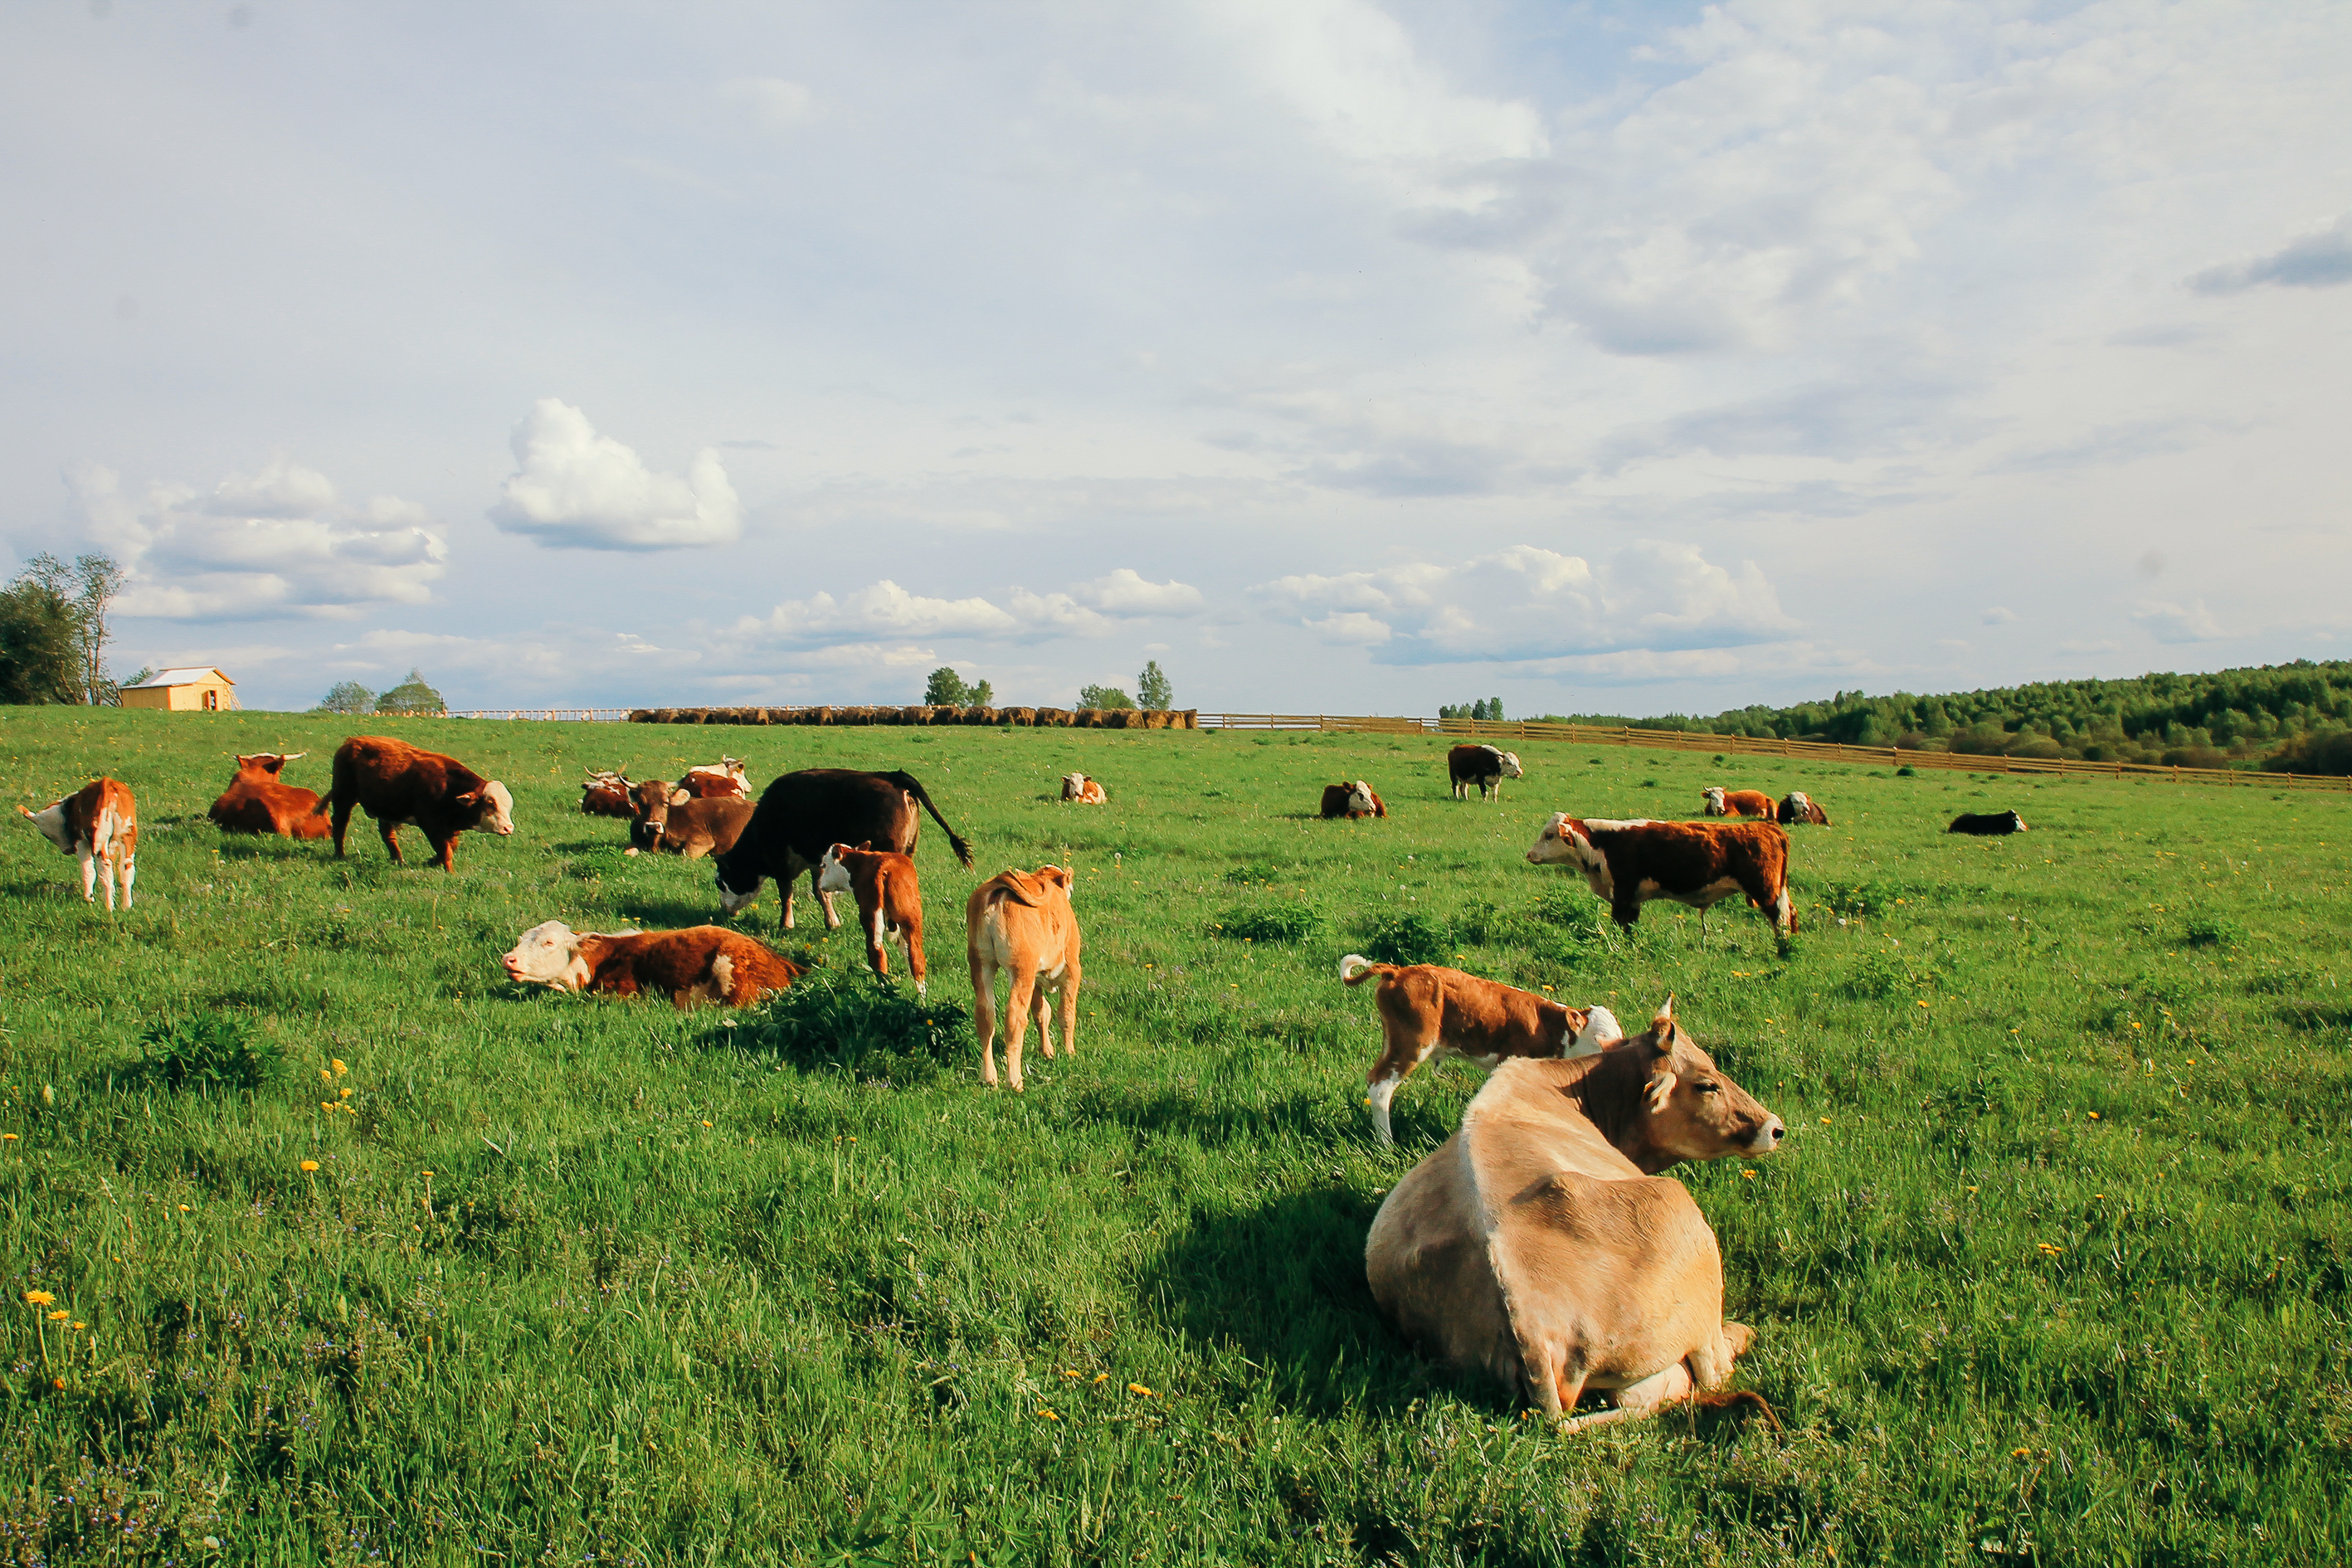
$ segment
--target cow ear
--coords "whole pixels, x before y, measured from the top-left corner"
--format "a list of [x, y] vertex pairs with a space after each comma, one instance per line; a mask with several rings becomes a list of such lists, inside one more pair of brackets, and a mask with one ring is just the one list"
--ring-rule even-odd
[[461, 806], [471, 806], [479, 804], [483, 798], [483, 791], [479, 788], [454, 796], [452, 804]]
[[1644, 1087], [1644, 1100], [1647, 1110], [1654, 1115], [1664, 1111], [1677, 1082], [1676, 1075], [1671, 1071], [1658, 1071], [1650, 1077]]

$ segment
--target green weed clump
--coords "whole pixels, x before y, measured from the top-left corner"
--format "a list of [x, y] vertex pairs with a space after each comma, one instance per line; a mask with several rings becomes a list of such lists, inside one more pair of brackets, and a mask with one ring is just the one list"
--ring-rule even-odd
[[1364, 940], [1364, 955], [1377, 962], [1400, 964], [1444, 963], [1454, 951], [1452, 934], [1445, 925], [1420, 912], [1408, 910], [1383, 917], [1370, 927]]
[[287, 1068], [282, 1050], [269, 1040], [255, 1040], [250, 1025], [233, 1015], [207, 1009], [170, 1017], [150, 1026], [140, 1037], [144, 1055], [138, 1076], [174, 1089], [257, 1090], [287, 1077]]
[[742, 1020], [726, 1020], [719, 1025], [740, 1049], [772, 1055], [802, 1069], [830, 1069], [904, 1085], [929, 1083], [948, 1065], [967, 1062], [974, 1037], [969, 1006], [948, 996], [919, 998], [907, 982], [877, 977], [863, 968], [814, 967], [783, 991], [773, 994]]
[[2186, 925], [2185, 942], [2191, 947], [2220, 947], [2242, 944], [2247, 940], [2247, 928], [2241, 922], [2231, 918], [2208, 916], [2192, 919]]

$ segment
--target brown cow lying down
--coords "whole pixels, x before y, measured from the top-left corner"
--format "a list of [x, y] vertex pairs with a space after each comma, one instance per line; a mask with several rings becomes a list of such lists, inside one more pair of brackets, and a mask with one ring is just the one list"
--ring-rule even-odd
[[224, 831], [287, 837], [299, 840], [325, 838], [329, 833], [328, 824], [312, 814], [319, 799], [314, 791], [280, 784], [279, 773], [286, 764], [308, 753], [258, 753], [236, 755], [236, 771], [225, 792], [209, 807], [208, 818]]
[[1784, 1124], [1721, 1073], [1673, 1017], [1671, 998], [1644, 1035], [1577, 1060], [1507, 1059], [1468, 1105], [1456, 1134], [1407, 1173], [1382, 1203], [1369, 1233], [1365, 1260], [1371, 1290], [1384, 1315], [1428, 1354], [1458, 1369], [1489, 1371], [1511, 1394], [1551, 1415], [1568, 1415], [1587, 1390], [1612, 1395], [1616, 1410], [1579, 1418], [1573, 1428], [1641, 1414], [1727, 1384], [1752, 1331], [1724, 1320], [1721, 1258], [1714, 1234], [1685, 1186], [1655, 1173], [1684, 1161], [1768, 1154], [1780, 1145]]
[[1763, 792], [1752, 790], [1727, 791], [1719, 786], [1710, 786], [1703, 791], [1703, 816], [1712, 817], [1734, 816], [1755, 817], [1769, 821], [1775, 816], [1775, 805], [1770, 797]]
[[1701, 910], [1701, 945], [1705, 945], [1705, 911], [1714, 904], [1743, 892], [1784, 938], [1796, 932], [1797, 922], [1787, 889], [1787, 834], [1769, 823], [1717, 824], [1576, 818], [1555, 813], [1525, 858], [1534, 865], [1559, 864], [1581, 871], [1595, 894], [1611, 904], [1612, 917], [1622, 928], [1636, 923], [1642, 902], [1661, 897]]
[[110, 912], [115, 910], [116, 886], [120, 883], [122, 910], [131, 909], [138, 831], [134, 796], [127, 785], [110, 778], [100, 778], [37, 814], [20, 805], [16, 809], [62, 853], [74, 855], [79, 860], [85, 902], [94, 902], [93, 890], [103, 868], [106, 908]]
[[919, 996], [925, 994], [928, 969], [922, 943], [922, 915], [919, 880], [912, 856], [836, 843], [828, 849], [818, 868], [817, 884], [820, 893], [850, 892], [858, 907], [870, 966], [877, 976], [888, 976], [886, 938], [899, 941]]
[[749, 799], [748, 781], [743, 763], [738, 759], [723, 756], [719, 764], [700, 765], [688, 770], [671, 789], [670, 798], [674, 805], [698, 798], [733, 798]]
[[1374, 973], [1381, 977], [1374, 996], [1384, 1036], [1383, 1051], [1368, 1073], [1367, 1099], [1379, 1142], [1392, 1143], [1390, 1107], [1399, 1084], [1423, 1063], [1445, 1055], [1461, 1055], [1491, 1070], [1507, 1058], [1573, 1058], [1595, 1053], [1624, 1033], [1606, 1006], [1577, 1010], [1535, 994], [1447, 967], [1379, 963], [1351, 953], [1340, 961], [1339, 978], [1351, 988]]
[[583, 784], [582, 814], [627, 819], [634, 815], [634, 793], [635, 787], [622, 772], [593, 771], [587, 773]]
[[731, 850], [756, 808], [752, 802], [733, 796], [693, 797], [676, 803], [658, 780], [639, 787], [636, 811], [630, 833], [633, 846], [626, 853], [633, 856], [645, 849], [677, 855], [689, 860]]
[[330, 792], [312, 808], [315, 815], [332, 813], [331, 828], [337, 859], [344, 856], [348, 821], [354, 808], [363, 808], [374, 819], [392, 862], [402, 863], [395, 831], [406, 823], [423, 829], [443, 869], [454, 872], [454, 846], [463, 830], [486, 827], [502, 837], [512, 834], [512, 799], [506, 784], [482, 777], [447, 755], [427, 752], [394, 738], [364, 736], [347, 739], [333, 754]]
[[525, 931], [503, 960], [508, 975], [518, 983], [547, 984], [557, 990], [634, 996], [647, 992], [666, 994], [682, 1011], [706, 999], [723, 1006], [745, 1006], [796, 980], [803, 971], [742, 933], [708, 925], [667, 932], [574, 932], [562, 921], [550, 921]]
[[984, 1085], [997, 1086], [993, 1038], [998, 1026], [993, 986], [1000, 972], [1010, 977], [1004, 1050], [1011, 1087], [1023, 1091], [1023, 1042], [1029, 1012], [1034, 1008], [1043, 1055], [1056, 1055], [1047, 994], [1058, 991], [1063, 1050], [1074, 1057], [1076, 1005], [1081, 982], [1080, 930], [1070, 903], [1074, 879], [1069, 870], [1049, 864], [1031, 873], [1010, 869], [976, 888], [967, 903], [968, 957]]
[[1387, 814], [1384, 803], [1365, 781], [1356, 781], [1326, 786], [1321, 796], [1320, 816], [1325, 818], [1345, 817], [1351, 820], [1365, 816], [1384, 817]]
[[1063, 776], [1061, 800], [1066, 803], [1090, 804], [1098, 805], [1107, 804], [1107, 793], [1098, 782], [1081, 773], [1074, 773]]
[[1832, 825], [1827, 814], [1803, 792], [1791, 792], [1784, 797], [1778, 809], [1778, 821], [1783, 825], [1804, 824], [1826, 826]]

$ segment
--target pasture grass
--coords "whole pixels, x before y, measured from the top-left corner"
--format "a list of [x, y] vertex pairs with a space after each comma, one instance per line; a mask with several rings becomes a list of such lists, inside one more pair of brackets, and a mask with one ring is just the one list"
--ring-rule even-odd
[[[1175, 732], [750, 729], [411, 721], [399, 731], [509, 783], [516, 836], [467, 835], [455, 874], [392, 867], [357, 818], [351, 850], [220, 837], [203, 817], [235, 751], [309, 749], [288, 782], [320, 786], [344, 720], [17, 709], [0, 711], [6, 795], [37, 808], [102, 770], [133, 786], [142, 816], [138, 909], [111, 918], [81, 903], [72, 864], [21, 824], [0, 837], [0, 1554], [19, 1563], [2333, 1563], [2352, 1554], [2352, 1169], [2344, 921], [2352, 800], [2146, 784], [1980, 778], [1620, 750], [1536, 749], [1501, 806], [1450, 801], [1438, 741]], [[1680, 1171], [1722, 1239], [1730, 1312], [1759, 1330], [1739, 1376], [1779, 1416], [1681, 1415], [1567, 1438], [1412, 1357], [1377, 1321], [1361, 1274], [1363, 1232], [1385, 1189], [1451, 1130], [1479, 1074], [1458, 1065], [1406, 1082], [1391, 1152], [1367, 1138], [1360, 1089], [1378, 1041], [1369, 994], [1339, 986], [1335, 960], [1381, 942], [1642, 1020], [1666, 994], [1727, 1070], [1789, 1121], [1785, 1152]], [[577, 814], [583, 764], [669, 773], [728, 750], [761, 780], [803, 764], [908, 768], [980, 850], [967, 873], [925, 824], [931, 1006], [865, 976], [856, 930], [777, 931], [773, 890], [739, 922], [824, 969], [804, 994], [740, 1016], [515, 989], [496, 959], [530, 924], [678, 926], [716, 918], [709, 867], [622, 854], [624, 825]], [[1580, 885], [1522, 861], [1546, 814], [1685, 816], [1712, 783], [1811, 792], [1837, 826], [1793, 833], [1801, 936], [1785, 959], [1754, 914], [1652, 909], [1623, 938]], [[980, 877], [1075, 860], [1087, 974], [1076, 1058], [1031, 1058], [1026, 1096], [980, 1089], [968, 1029], [960, 911]], [[1385, 822], [1313, 820], [1319, 785], [1361, 775], [1391, 804]], [[2012, 840], [1946, 837], [1952, 814], [2016, 805], [2034, 829]], [[1106, 782], [1108, 809], [1059, 806], [1057, 776], [1079, 768]]]

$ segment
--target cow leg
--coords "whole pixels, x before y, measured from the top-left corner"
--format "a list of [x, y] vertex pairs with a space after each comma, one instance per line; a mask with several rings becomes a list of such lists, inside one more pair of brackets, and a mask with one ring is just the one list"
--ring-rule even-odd
[[435, 852], [436, 861], [445, 872], [454, 872], [454, 847], [458, 836], [453, 833], [442, 837], [427, 833], [428, 843]]
[[973, 992], [973, 1020], [980, 1046], [982, 1082], [993, 1089], [999, 1082], [995, 1063], [994, 1044], [998, 1022], [993, 991], [994, 973], [975, 959], [971, 973]]
[[1052, 1006], [1055, 989], [1042, 975], [1033, 999], [1033, 1010], [1041, 1054], [1050, 1059], [1056, 1055]]
[[866, 951], [870, 967], [877, 976], [887, 978], [888, 973], [884, 910], [877, 904], [866, 923]]
[[120, 870], [121, 888], [122, 907], [126, 910], [131, 910], [132, 903], [132, 889], [135, 879], [135, 853], [122, 858]]
[[894, 933], [901, 945], [908, 970], [914, 980], [919, 998], [925, 996], [927, 983], [927, 964], [916, 926], [899, 926]]
[[378, 823], [380, 836], [386, 848], [390, 859], [394, 865], [402, 864], [403, 860], [396, 837], [398, 823], [390, 819], [385, 819]]
[[1028, 1016], [1035, 997], [1038, 977], [1034, 970], [1014, 970], [1008, 988], [1003, 1035], [1008, 1081], [1015, 1092], [1024, 1092], [1023, 1060], [1024, 1037], [1028, 1025]]
[[1695, 1382], [1686, 1362], [1677, 1362], [1666, 1369], [1616, 1391], [1614, 1408], [1578, 1417], [1562, 1425], [1563, 1432], [1577, 1432], [1614, 1422], [1654, 1415], [1663, 1407], [1690, 1397]]
[[1391, 1119], [1391, 1106], [1395, 1092], [1402, 1079], [1402, 1074], [1392, 1072], [1374, 1079], [1369, 1085], [1365, 1104], [1370, 1109], [1376, 1140], [1382, 1146], [1393, 1146]]
[[820, 868], [813, 866], [808, 872], [812, 891], [822, 908], [827, 931], [838, 928], [843, 923], [834, 905], [834, 894], [823, 889], [818, 886]]
[[1699, 932], [1700, 936], [1700, 948], [1703, 953], [1706, 949], [1707, 943], [1706, 921], [1709, 907], [1703, 905], [1698, 910]]
[[352, 807], [339, 799], [334, 802], [331, 821], [331, 829], [336, 859], [344, 858], [347, 828], [352, 813]]
[[1075, 1044], [1076, 1005], [1081, 984], [1081, 968], [1077, 957], [1073, 955], [1068, 963], [1059, 992], [1062, 1029], [1062, 1048], [1066, 1056], [1074, 1058], [1076, 1053]]
[[[96, 860], [92, 848], [86, 845], [77, 845], [75, 852], [79, 864], [85, 901], [95, 902], [94, 890], [96, 873]], [[110, 885], [109, 893], [109, 908], [111, 909], [111, 889]]]
[[788, 872], [777, 879], [782, 904], [780, 929], [788, 931], [794, 928], [794, 917], [793, 901], [795, 879], [793, 874]]
[[1719, 1333], [1706, 1338], [1685, 1360], [1697, 1389], [1711, 1390], [1726, 1385], [1732, 1378], [1735, 1358], [1745, 1352], [1753, 1342], [1753, 1331], [1745, 1324], [1726, 1321]]

